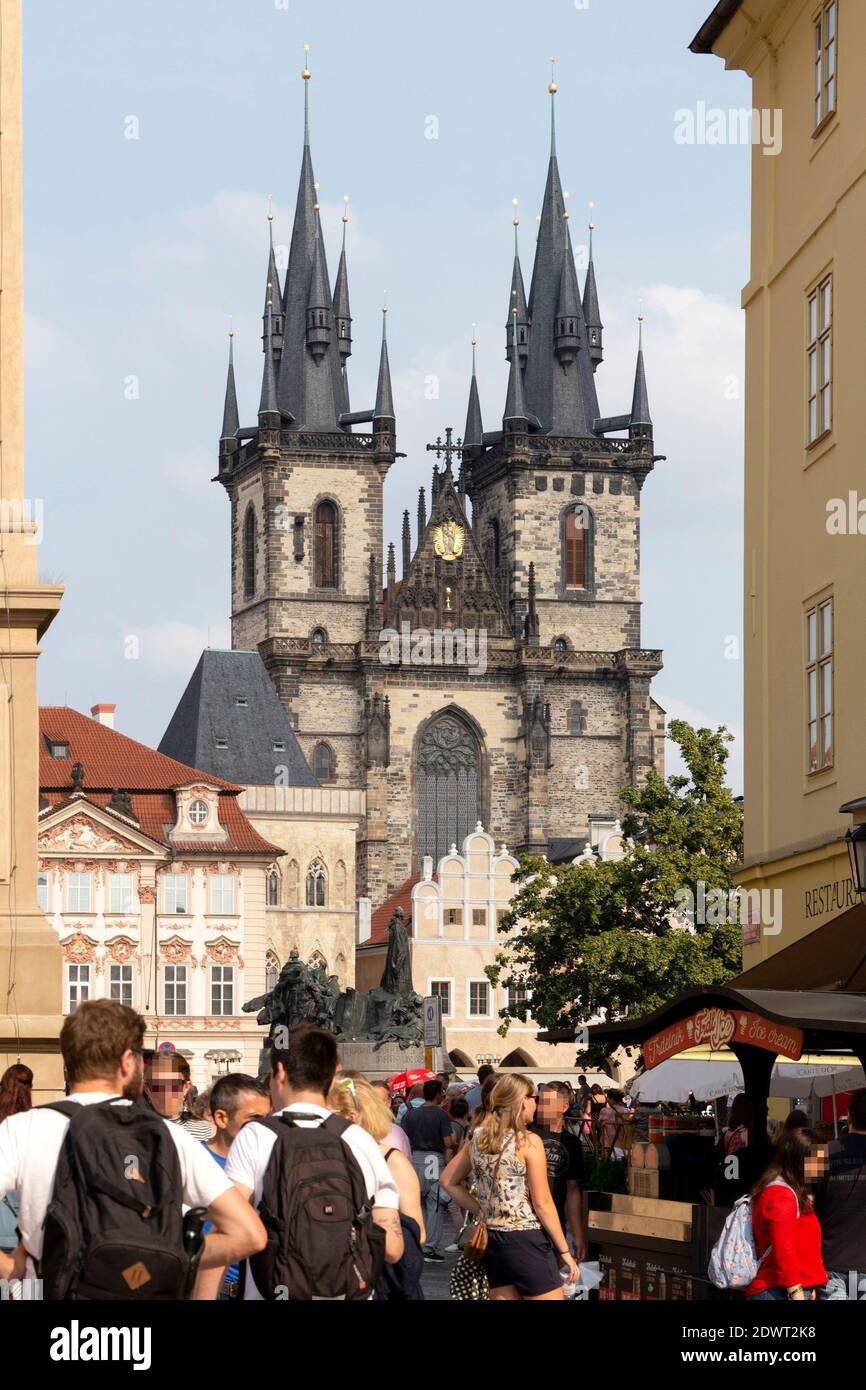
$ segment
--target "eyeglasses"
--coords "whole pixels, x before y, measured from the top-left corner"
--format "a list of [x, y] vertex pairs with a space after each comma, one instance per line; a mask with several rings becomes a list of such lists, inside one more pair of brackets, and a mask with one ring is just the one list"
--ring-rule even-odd
[[162, 1081], [154, 1080], [149, 1083], [149, 1089], [152, 1091], [169, 1091], [173, 1092], [182, 1090], [185, 1083], [183, 1080]]

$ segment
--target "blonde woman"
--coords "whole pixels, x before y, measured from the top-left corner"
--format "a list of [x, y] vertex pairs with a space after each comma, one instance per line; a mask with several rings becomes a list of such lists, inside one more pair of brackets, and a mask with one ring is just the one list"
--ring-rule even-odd
[[424, 1268], [423, 1245], [426, 1235], [422, 1211], [419, 1179], [411, 1162], [388, 1140], [393, 1121], [390, 1108], [379, 1091], [361, 1073], [348, 1071], [339, 1074], [328, 1097], [329, 1108], [356, 1123], [370, 1134], [378, 1143], [390, 1172], [398, 1187], [400, 1220], [404, 1241], [404, 1254], [396, 1264], [386, 1266], [383, 1274], [384, 1296], [394, 1301], [423, 1301], [420, 1283]]
[[[491, 1093], [489, 1111], [442, 1174], [440, 1184], [460, 1207], [481, 1216], [488, 1229], [488, 1245], [483, 1259], [493, 1300], [551, 1301], [564, 1299], [560, 1266], [567, 1270], [569, 1283], [579, 1282], [579, 1268], [571, 1255], [549, 1188], [545, 1151], [541, 1139], [526, 1128], [534, 1119], [536, 1103], [533, 1083], [524, 1076], [512, 1074], [498, 1079]], [[474, 1195], [463, 1186], [471, 1175], [474, 1179]]]

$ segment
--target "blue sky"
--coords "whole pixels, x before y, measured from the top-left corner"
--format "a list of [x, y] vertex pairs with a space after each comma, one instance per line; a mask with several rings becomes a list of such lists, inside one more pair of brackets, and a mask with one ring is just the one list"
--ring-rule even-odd
[[[386, 488], [386, 536], [398, 540], [401, 514], [430, 476], [424, 443], [465, 420], [472, 324], [477, 323], [481, 403], [486, 427], [495, 428], [505, 397], [504, 333], [512, 253], [512, 197], [519, 196], [521, 255], [528, 284], [549, 139], [548, 58], [557, 57], [557, 147], [578, 246], [592, 198], [606, 358], [597, 378], [604, 415], [630, 408], [639, 300], [644, 299], [647, 372], [660, 463], [644, 488], [642, 526], [643, 642], [666, 653], [654, 694], [673, 714], [740, 730], [742, 662], [730, 657], [741, 634], [742, 321], [738, 294], [748, 277], [749, 147], [682, 146], [673, 140], [677, 109], [752, 104], [747, 79], [687, 50], [711, 0], [547, 0], [531, 6], [511, 0], [443, 0], [424, 6], [391, 0], [151, 0], [148, 5], [121, 0], [28, 1], [25, 7], [27, 492], [45, 503], [40, 573], [68, 585], [63, 608], [43, 643], [39, 699], [87, 710], [96, 702], [117, 702], [119, 729], [156, 744], [204, 644], [228, 645], [228, 503], [214, 476], [225, 376], [228, 316], [233, 313], [242, 423], [254, 423], [260, 383], [268, 192], [274, 195], [276, 242], [288, 243], [301, 153], [303, 42], [311, 44], [311, 145], [334, 274], [343, 194], [350, 194], [349, 265], [354, 341], [349, 375], [354, 409], [373, 401], [383, 289], [388, 290], [390, 352], [401, 450]], [[739, 740], [730, 780], [741, 791]]]

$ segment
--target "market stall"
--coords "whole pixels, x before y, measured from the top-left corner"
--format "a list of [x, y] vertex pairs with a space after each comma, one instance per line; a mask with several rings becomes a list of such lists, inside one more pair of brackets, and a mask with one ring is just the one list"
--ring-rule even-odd
[[[866, 996], [842, 992], [745, 988], [737, 981], [735, 985], [702, 987], [684, 992], [661, 1009], [643, 1017], [598, 1024], [588, 1028], [589, 1044], [641, 1045], [645, 1076], [697, 1046], [727, 1054], [727, 1065], [751, 1104], [749, 1147], [754, 1163], [770, 1158], [767, 1140], [767, 1104], [777, 1066], [817, 1067], [830, 1056], [830, 1084], [840, 1061], [852, 1075], [855, 1068], [866, 1069]], [[603, 1276], [600, 1298], [709, 1298], [716, 1295], [705, 1275], [709, 1254], [728, 1209], [714, 1204], [708, 1179], [713, 1155], [712, 1137], [697, 1117], [685, 1116], [670, 1129], [659, 1126], [628, 1164], [629, 1194], [585, 1193], [587, 1228], [592, 1258], [598, 1259]], [[568, 1030], [553, 1030], [540, 1035], [545, 1042], [567, 1042]], [[817, 1079], [801, 1076], [798, 1083]]]

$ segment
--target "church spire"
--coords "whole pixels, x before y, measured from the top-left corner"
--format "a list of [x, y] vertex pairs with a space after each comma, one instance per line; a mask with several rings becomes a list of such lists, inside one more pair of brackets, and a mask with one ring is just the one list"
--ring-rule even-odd
[[564, 366], [574, 361], [579, 349], [580, 298], [569, 227], [567, 221], [569, 215], [566, 211], [563, 215], [566, 222], [566, 248], [560, 282], [560, 288], [554, 329], [555, 355]]
[[594, 263], [593, 242], [594, 222], [590, 221], [588, 226], [589, 234], [589, 260], [585, 282], [583, 298], [583, 314], [586, 325], [589, 356], [595, 371], [603, 359], [603, 325], [601, 321]]
[[515, 309], [513, 320], [513, 341], [514, 351], [510, 364], [508, 388], [503, 423], [505, 431], [519, 432], [528, 428], [528, 420], [524, 394], [523, 377], [517, 351], [517, 312]]
[[229, 355], [222, 427], [220, 441], [234, 440], [239, 428], [239, 418], [233, 356], [233, 344], [234, 330], [230, 327], [229, 334]]
[[411, 542], [410, 515], [408, 510], [404, 510], [403, 516], [402, 535], [402, 575], [404, 582], [408, 576], [411, 560]]
[[420, 544], [426, 530], [426, 507], [425, 490], [423, 486], [419, 488], [417, 521], [418, 523], [418, 543]]
[[307, 62], [308, 47], [305, 47], [305, 63], [303, 68], [305, 123], [303, 154], [283, 298], [284, 332], [277, 385], [279, 406], [284, 415], [291, 415], [299, 428], [326, 431], [337, 431], [343, 391], [339, 357], [333, 341], [333, 311], [324, 245], [319, 224], [319, 199], [313, 171], [309, 140], [309, 87], [311, 75]]
[[518, 198], [512, 200], [516, 211], [512, 220], [514, 230], [514, 257], [512, 278], [506, 327], [506, 357], [510, 362], [513, 349], [513, 310], [517, 308], [517, 330], [518, 352], [522, 366], [525, 366], [528, 351], [530, 326], [523, 278], [519, 255], [518, 236], [519, 219], [517, 212]]
[[390, 422], [383, 427], [389, 432], [394, 433], [395, 420], [388, 353], [386, 330], [387, 315], [388, 311], [387, 306], [383, 306], [382, 315], [382, 337], [376, 399], [373, 415], [373, 433], [382, 432], [383, 426], [382, 422]]
[[273, 225], [272, 194], [269, 194], [267, 215], [269, 234], [269, 250], [265, 300], [262, 319], [263, 323], [262, 339], [263, 349], [265, 349], [268, 332], [268, 307], [270, 302], [272, 318], [271, 328], [272, 342], [272, 350], [275, 354], [275, 362], [279, 362], [282, 346], [283, 324], [282, 295], [275, 255], [273, 235]]
[[644, 316], [642, 312], [639, 316], [639, 339], [631, 417], [631, 431], [632, 435], [652, 436], [652, 422], [650, 412], [645, 372], [642, 337], [643, 331]]
[[268, 285], [270, 296], [266, 308], [266, 335], [264, 368], [259, 408], [259, 419], [262, 424], [262, 417], [272, 417], [268, 422], [279, 428], [279, 419], [280, 415], [277, 397], [273, 344], [273, 297], [277, 291], [276, 287]]
[[476, 373], [476, 340], [473, 333], [472, 346], [472, 370], [467, 417], [463, 440], [464, 448], [481, 447], [483, 442], [483, 428]]

